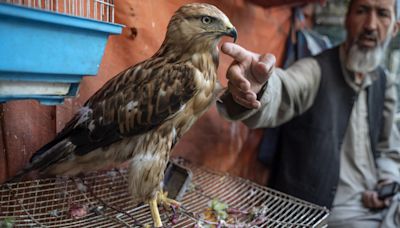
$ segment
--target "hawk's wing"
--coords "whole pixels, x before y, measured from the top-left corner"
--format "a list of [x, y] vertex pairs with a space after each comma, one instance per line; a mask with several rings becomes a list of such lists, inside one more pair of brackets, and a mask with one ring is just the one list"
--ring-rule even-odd
[[32, 156], [30, 169], [44, 169], [55, 162], [63, 159], [72, 154], [77, 155], [84, 155], [100, 147], [108, 146], [126, 136], [132, 136], [145, 133], [150, 130], [155, 128], [179, 111], [182, 107], [196, 92], [195, 79], [196, 69], [186, 64], [161, 64], [157, 67], [144, 68], [146, 61], [122, 72], [108, 82], [87, 101], [85, 105], [80, 111], [52, 141], [40, 149]]

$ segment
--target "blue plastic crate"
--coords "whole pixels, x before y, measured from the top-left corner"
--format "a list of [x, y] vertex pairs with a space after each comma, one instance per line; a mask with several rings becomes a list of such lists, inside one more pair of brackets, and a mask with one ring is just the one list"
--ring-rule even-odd
[[80, 82], [83, 76], [97, 74], [109, 34], [121, 34], [123, 25], [102, 22], [81, 17], [71, 16], [48, 11], [29, 8], [22, 6], [0, 3], [0, 102], [18, 99], [37, 99], [43, 104], [52, 105], [62, 103], [65, 97], [75, 96], [78, 90]]

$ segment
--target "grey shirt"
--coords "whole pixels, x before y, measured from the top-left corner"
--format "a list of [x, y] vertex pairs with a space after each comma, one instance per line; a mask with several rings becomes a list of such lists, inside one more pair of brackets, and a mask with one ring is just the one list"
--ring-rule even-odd
[[[400, 152], [399, 140], [394, 138], [398, 135], [393, 123], [393, 118], [396, 102], [396, 91], [393, 76], [388, 76], [385, 95], [383, 130], [376, 150], [381, 153], [376, 165], [372, 154], [368, 126], [367, 95], [366, 89], [378, 75], [371, 73], [367, 75], [361, 83], [356, 83], [353, 74], [342, 68], [347, 83], [355, 90], [358, 95], [353, 107], [349, 123], [341, 150], [340, 176], [336, 194], [334, 200], [330, 219], [341, 219], [353, 213], [340, 213], [344, 211], [335, 208], [354, 210], [362, 214], [367, 211], [362, 206], [361, 193], [366, 190], [374, 188], [378, 180], [389, 178], [400, 181]], [[318, 91], [321, 78], [321, 70], [316, 60], [312, 58], [306, 58], [294, 63], [288, 70], [276, 69], [270, 78], [267, 87], [261, 97], [261, 109], [247, 111], [232, 117], [227, 113], [223, 104], [218, 104], [219, 112], [229, 120], [241, 120], [248, 126], [252, 128], [269, 127], [275, 127], [288, 121], [297, 115], [304, 113], [312, 106]], [[340, 52], [340, 59], [342, 63], [346, 60], [342, 46]]]

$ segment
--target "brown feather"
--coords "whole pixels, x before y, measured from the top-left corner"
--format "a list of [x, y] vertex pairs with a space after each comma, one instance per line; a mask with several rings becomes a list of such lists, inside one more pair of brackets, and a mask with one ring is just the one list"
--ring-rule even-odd
[[[37, 168], [53, 175], [73, 175], [121, 163], [130, 160], [129, 173], [129, 184], [133, 197], [143, 200], [149, 200], [160, 188], [164, 170], [168, 161], [170, 152], [177, 141], [211, 105], [215, 98], [217, 83], [218, 51], [217, 45], [221, 37], [226, 34], [226, 28], [233, 28], [228, 19], [222, 12], [215, 7], [207, 4], [189, 4], [180, 8], [174, 15], [169, 23], [165, 40], [159, 50], [149, 59], [128, 68], [111, 79], [88, 100], [78, 114], [73, 118], [56, 138], [37, 152], [32, 158], [31, 163], [23, 172]], [[206, 16], [211, 18], [215, 21], [209, 24], [204, 24], [201, 19]]]

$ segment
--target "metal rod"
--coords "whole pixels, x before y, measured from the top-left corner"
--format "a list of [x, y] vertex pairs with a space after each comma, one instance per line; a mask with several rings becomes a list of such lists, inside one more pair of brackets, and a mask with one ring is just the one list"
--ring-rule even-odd
[[29, 7], [42, 9], [70, 15], [83, 17], [90, 18], [96, 20], [114, 23], [115, 19], [115, 9], [114, 0], [2, 0], [5, 2], [13, 4], [23, 5]]
[[111, 8], [112, 11], [111, 22], [114, 23], [114, 11], [115, 9], [114, 2], [115, 1], [111, 0], [112, 5]]
[[97, 1], [96, 0], [92, 3], [94, 4], [94, 17], [93, 15], [94, 19], [98, 20], [96, 19], [98, 19], [97, 16]]
[[104, 10], [104, 6], [103, 3], [100, 3], [100, 21], [104, 20], [103, 19]]
[[113, 6], [113, 2], [112, 4], [113, 1], [112, 0], [104, 1], [99, 0], [95, 0], [95, 1], [100, 3], [101, 4], [112, 6]]
[[106, 18], [105, 16], [106, 20], [104, 21], [109, 22], [111, 21], [109, 17], [109, 13], [110, 9], [111, 9], [109, 5], [105, 5], [105, 7], [106, 11], [105, 9]]
[[83, 1], [81, 0], [79, 0], [80, 8], [79, 6], [80, 12], [79, 11], [80, 15], [79, 16], [83, 17], [84, 16], [83, 5]]
[[86, 4], [87, 10], [87, 15], [86, 15], [89, 19], [90, 17], [90, 0], [85, 1], [87, 2], [87, 6]]

